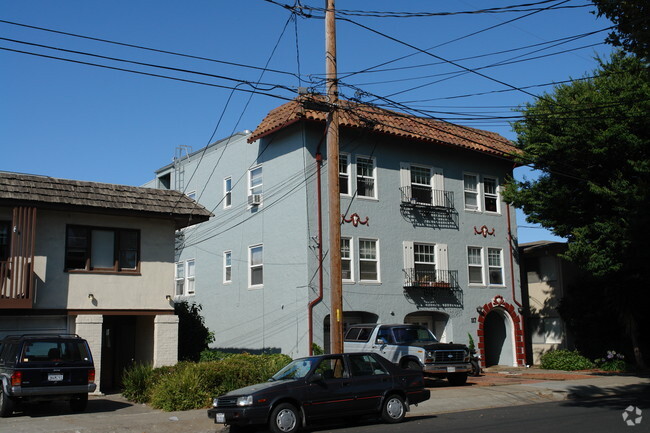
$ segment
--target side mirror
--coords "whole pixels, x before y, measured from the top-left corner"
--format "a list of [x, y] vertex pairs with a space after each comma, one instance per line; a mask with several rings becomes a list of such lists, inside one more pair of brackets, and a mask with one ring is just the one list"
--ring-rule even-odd
[[376, 340], [376, 344], [383, 345], [387, 344], [387, 341], [382, 337], [378, 337]]
[[323, 377], [321, 373], [315, 373], [309, 378], [309, 382], [312, 383], [317, 382], [321, 382], [323, 381]]

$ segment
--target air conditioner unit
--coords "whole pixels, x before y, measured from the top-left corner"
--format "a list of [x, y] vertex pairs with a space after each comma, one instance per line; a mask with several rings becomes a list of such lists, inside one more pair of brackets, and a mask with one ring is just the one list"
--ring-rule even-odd
[[252, 206], [257, 206], [261, 204], [262, 202], [262, 194], [253, 194], [248, 196], [248, 204]]

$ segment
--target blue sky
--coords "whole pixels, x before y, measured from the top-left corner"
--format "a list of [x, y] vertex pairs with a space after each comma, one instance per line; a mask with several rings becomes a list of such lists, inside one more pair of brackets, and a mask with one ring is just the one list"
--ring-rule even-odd
[[[306, 9], [312, 16], [290, 20], [289, 10], [265, 0], [128, 1], [47, 0], [0, 1], [0, 116], [1, 170], [138, 186], [153, 178], [154, 170], [171, 162], [179, 145], [197, 150], [216, 139], [244, 129], [254, 129], [268, 111], [293, 97], [298, 86], [324, 91], [320, 84], [324, 71], [324, 23], [318, 10]], [[358, 97], [372, 103], [377, 95], [423, 113], [457, 123], [498, 132], [511, 140], [517, 139], [509, 124], [515, 108], [552, 88], [539, 85], [588, 76], [596, 67], [595, 55], [605, 56], [613, 49], [603, 43], [609, 22], [591, 13], [594, 9], [587, 0], [552, 1], [484, 0], [435, 1], [337, 0], [337, 10], [417, 12], [463, 12], [528, 3], [540, 5], [518, 7], [522, 12], [463, 14], [400, 18], [347, 15], [351, 21], [337, 21], [338, 59], [342, 98]], [[518, 213], [520, 243], [541, 239], [560, 240], [547, 231], [533, 227]], [[206, 58], [214, 61], [171, 55], [50, 32], [46, 29]], [[323, 8], [325, 0], [302, 0], [304, 7]], [[142, 72], [138, 74], [84, 64], [79, 61]], [[516, 176], [536, 176], [526, 168], [516, 169]], [[428, 56], [406, 45], [423, 49], [435, 47]], [[94, 58], [60, 49], [95, 54]], [[258, 81], [259, 94], [248, 93]], [[141, 73], [162, 75], [177, 78], [173, 80]], [[174, 69], [161, 69], [141, 63]]]

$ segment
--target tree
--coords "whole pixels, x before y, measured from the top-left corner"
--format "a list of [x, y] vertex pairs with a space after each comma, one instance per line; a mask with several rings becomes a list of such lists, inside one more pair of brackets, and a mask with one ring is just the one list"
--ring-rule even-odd
[[649, 350], [642, 343], [640, 326], [647, 326], [643, 319], [650, 301], [647, 285], [650, 252], [650, 75], [647, 64], [637, 57], [616, 53], [606, 62], [599, 59], [599, 68], [593, 78], [555, 87], [553, 92], [522, 108], [523, 119], [513, 125], [518, 137], [518, 144], [524, 152], [521, 163], [532, 163], [543, 172], [537, 180], [511, 181], [505, 194], [506, 199], [525, 211], [528, 221], [538, 223], [560, 236], [568, 239], [568, 248], [565, 257], [606, 282], [607, 300], [601, 307], [616, 313], [627, 331], [638, 366], [643, 366], [642, 352]]
[[214, 340], [214, 336], [205, 325], [204, 320], [200, 313], [202, 309], [202, 305], [194, 303], [190, 304], [186, 301], [182, 301], [175, 303], [175, 313], [179, 318], [178, 359], [182, 361], [198, 361], [203, 350], [207, 349], [209, 344]]
[[621, 47], [627, 51], [645, 59], [650, 59], [650, 3], [646, 0], [591, 0], [598, 8], [598, 16], [605, 16], [616, 25], [616, 30], [610, 33], [606, 41], [615, 46]]

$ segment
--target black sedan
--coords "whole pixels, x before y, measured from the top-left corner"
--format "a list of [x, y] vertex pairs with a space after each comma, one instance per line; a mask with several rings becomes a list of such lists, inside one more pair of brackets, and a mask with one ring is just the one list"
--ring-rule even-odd
[[308, 357], [295, 360], [278, 372], [267, 382], [235, 390], [214, 399], [212, 408], [207, 413], [215, 422], [234, 426], [267, 425], [273, 433], [292, 433], [298, 431], [304, 424], [313, 420], [372, 414], [379, 415], [385, 422], [394, 423], [402, 421], [410, 406], [429, 399], [430, 391], [424, 388], [423, 372], [399, 368], [381, 356], [373, 353], [351, 353]]

